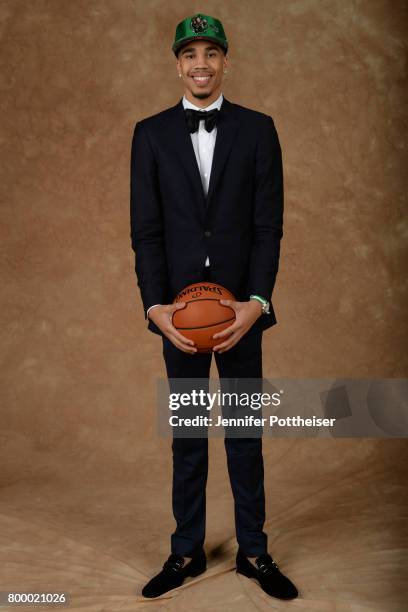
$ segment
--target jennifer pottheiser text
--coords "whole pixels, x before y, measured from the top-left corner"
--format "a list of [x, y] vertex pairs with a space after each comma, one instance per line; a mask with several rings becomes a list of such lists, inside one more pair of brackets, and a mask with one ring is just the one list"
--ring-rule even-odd
[[219, 427], [223, 426], [232, 427], [258, 427], [268, 425], [272, 427], [276, 426], [281, 427], [332, 427], [337, 419], [333, 418], [321, 418], [314, 416], [306, 418], [298, 416], [288, 417], [282, 418], [272, 414], [268, 417], [256, 417], [252, 415], [248, 415], [236, 418], [218, 416], [213, 424], [214, 419], [210, 417], [200, 415], [190, 418], [173, 415], [169, 417], [169, 424], [173, 427]]

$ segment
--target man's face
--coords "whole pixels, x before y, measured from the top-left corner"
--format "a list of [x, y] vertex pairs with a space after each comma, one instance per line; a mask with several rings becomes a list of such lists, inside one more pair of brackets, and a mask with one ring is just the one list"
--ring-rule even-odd
[[185, 87], [185, 94], [187, 98], [191, 100], [192, 98], [204, 100], [210, 98], [213, 100], [217, 99], [221, 92], [221, 86], [223, 78], [223, 72], [227, 65], [227, 59], [222, 50], [218, 45], [210, 41], [202, 40], [186, 43], [179, 51], [177, 62], [177, 67], [178, 73], [181, 73], [183, 82]]

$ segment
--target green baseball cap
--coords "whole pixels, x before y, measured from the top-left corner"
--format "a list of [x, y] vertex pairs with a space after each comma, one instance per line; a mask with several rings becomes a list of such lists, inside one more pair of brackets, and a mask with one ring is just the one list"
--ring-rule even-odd
[[181, 21], [176, 28], [175, 38], [172, 49], [176, 56], [181, 46], [190, 41], [195, 40], [208, 40], [216, 43], [225, 49], [226, 53], [228, 49], [228, 44], [222, 23], [218, 19], [204, 14], [198, 13]]

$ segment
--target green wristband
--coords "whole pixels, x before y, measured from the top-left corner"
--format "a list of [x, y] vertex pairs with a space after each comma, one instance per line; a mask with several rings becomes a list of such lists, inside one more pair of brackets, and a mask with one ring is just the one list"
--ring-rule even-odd
[[250, 299], [254, 299], [258, 300], [261, 304], [266, 304], [269, 302], [260, 296], [256, 295], [250, 295]]
[[266, 299], [260, 296], [254, 294], [250, 295], [250, 299], [254, 299], [262, 304], [262, 313], [265, 314], [270, 314], [270, 310], [269, 303]]

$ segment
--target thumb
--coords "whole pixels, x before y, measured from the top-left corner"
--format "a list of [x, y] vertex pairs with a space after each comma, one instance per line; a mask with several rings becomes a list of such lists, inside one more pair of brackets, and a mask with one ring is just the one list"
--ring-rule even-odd
[[232, 306], [232, 301], [230, 300], [225, 299], [221, 299], [220, 302], [223, 305], [228, 306]]
[[186, 303], [184, 302], [179, 302], [175, 304], [174, 305], [174, 310], [180, 309], [185, 307]]

